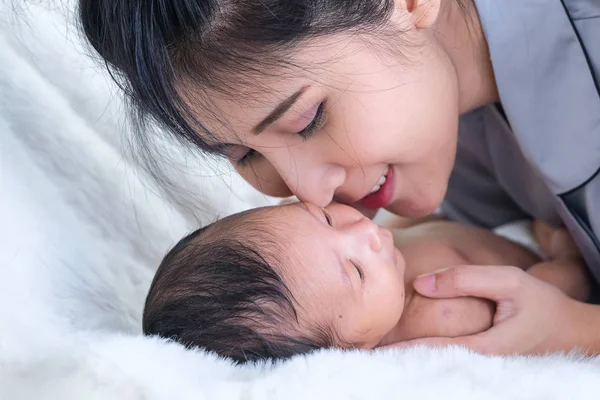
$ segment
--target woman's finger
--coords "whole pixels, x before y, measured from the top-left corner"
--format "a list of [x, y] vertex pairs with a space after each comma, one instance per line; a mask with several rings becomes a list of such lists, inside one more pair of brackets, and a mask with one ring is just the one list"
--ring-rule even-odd
[[449, 298], [470, 296], [484, 298], [498, 302], [514, 296], [522, 287], [528, 275], [520, 269], [515, 267], [497, 266], [458, 266], [439, 271], [434, 273], [418, 277], [414, 283], [415, 289], [422, 295], [433, 298]]

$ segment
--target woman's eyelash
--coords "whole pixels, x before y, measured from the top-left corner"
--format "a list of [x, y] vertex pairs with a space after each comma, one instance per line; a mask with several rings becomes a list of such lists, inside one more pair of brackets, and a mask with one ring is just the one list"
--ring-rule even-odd
[[298, 134], [304, 139], [308, 139], [317, 131], [322, 127], [324, 116], [325, 101], [322, 101], [318, 107], [315, 116], [311, 122], [302, 130]]
[[253, 158], [257, 156], [258, 154], [255, 150], [251, 149], [249, 149], [248, 152], [246, 152], [242, 158], [237, 160], [236, 163], [241, 166], [243, 166], [249, 163], [252, 159]]
[[[322, 101], [318, 107], [315, 116], [311, 122], [302, 130], [298, 134], [305, 140], [309, 138], [317, 131], [322, 127], [324, 119], [324, 114], [326, 101]], [[236, 163], [241, 166], [248, 164], [253, 158], [259, 154], [255, 150], [251, 149], [241, 158], [237, 160]]]
[[361, 282], [364, 282], [364, 273], [361, 267], [359, 266], [355, 263], [351, 261], [352, 264], [356, 269], [359, 275]]

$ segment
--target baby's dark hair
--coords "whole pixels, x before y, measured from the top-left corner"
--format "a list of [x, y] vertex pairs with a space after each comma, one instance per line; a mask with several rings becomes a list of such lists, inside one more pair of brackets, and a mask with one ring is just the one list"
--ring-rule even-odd
[[282, 258], [277, 250], [275, 233], [260, 228], [261, 224], [250, 212], [243, 216], [237, 215], [200, 229], [181, 240], [166, 256], [161, 263], [152, 283], [146, 300], [143, 318], [143, 334], [159, 336], [177, 341], [188, 347], [198, 347], [231, 359], [240, 364], [250, 361], [287, 359], [295, 355], [308, 353], [320, 348], [333, 347], [333, 341], [325, 329], [316, 329], [312, 332], [303, 332], [298, 326], [298, 316], [292, 294], [283, 280], [270, 263], [282, 263]]

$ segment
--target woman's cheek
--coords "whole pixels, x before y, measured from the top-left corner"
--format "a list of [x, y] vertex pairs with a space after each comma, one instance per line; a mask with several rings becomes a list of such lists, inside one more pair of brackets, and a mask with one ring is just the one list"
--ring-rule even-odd
[[238, 165], [234, 166], [236, 170], [242, 177], [246, 181], [257, 190], [269, 196], [278, 197], [288, 197], [293, 194], [276, 170], [269, 162], [263, 159], [256, 162], [250, 165], [246, 165], [242, 166]]

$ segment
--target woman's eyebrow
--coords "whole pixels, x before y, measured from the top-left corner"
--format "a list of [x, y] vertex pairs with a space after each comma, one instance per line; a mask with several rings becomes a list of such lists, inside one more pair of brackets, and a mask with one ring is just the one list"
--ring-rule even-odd
[[264, 131], [267, 127], [275, 122], [285, 114], [297, 101], [306, 91], [310, 86], [304, 86], [292, 95], [286, 99], [281, 102], [269, 115], [256, 125], [252, 130], [252, 134], [258, 135]]

